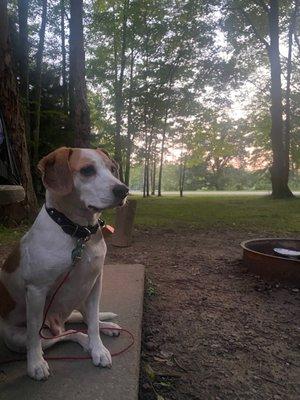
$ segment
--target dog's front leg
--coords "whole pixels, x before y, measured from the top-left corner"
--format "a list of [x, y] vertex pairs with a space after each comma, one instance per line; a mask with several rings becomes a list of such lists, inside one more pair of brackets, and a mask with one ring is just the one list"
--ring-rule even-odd
[[41, 340], [39, 336], [39, 332], [43, 319], [43, 315], [47, 290], [45, 288], [41, 289], [33, 285], [28, 285], [26, 288], [26, 302], [27, 324], [27, 370], [30, 377], [37, 380], [42, 380], [47, 379], [50, 373], [48, 363], [44, 360], [43, 355]]
[[102, 271], [97, 278], [93, 288], [88, 297], [86, 301], [85, 307], [86, 311], [86, 322], [88, 326], [89, 348], [92, 359], [94, 365], [98, 366], [109, 367], [112, 365], [112, 361], [110, 353], [103, 344], [100, 337], [99, 326], [99, 304], [101, 292], [102, 284]]

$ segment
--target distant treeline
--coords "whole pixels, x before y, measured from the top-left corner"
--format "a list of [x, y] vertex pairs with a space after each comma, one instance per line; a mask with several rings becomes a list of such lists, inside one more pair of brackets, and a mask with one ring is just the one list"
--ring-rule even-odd
[[[225, 168], [220, 176], [217, 176], [202, 166], [195, 166], [197, 167], [187, 168], [185, 180], [184, 190], [188, 191], [205, 190], [230, 190], [234, 191], [243, 190], [271, 190], [270, 176], [268, 170], [260, 170], [252, 171], [230, 167]], [[162, 181], [162, 191], [180, 191], [180, 165], [171, 163], [165, 165], [164, 173]], [[133, 166], [132, 171], [130, 185], [130, 189], [143, 191], [143, 185], [144, 179], [142, 166]], [[299, 171], [292, 171], [290, 178], [290, 185], [293, 191], [300, 191], [300, 175]]]

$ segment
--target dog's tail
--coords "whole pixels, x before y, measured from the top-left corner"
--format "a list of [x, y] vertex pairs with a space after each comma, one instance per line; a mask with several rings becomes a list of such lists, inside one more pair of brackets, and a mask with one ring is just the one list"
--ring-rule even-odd
[[[84, 322], [83, 316], [80, 311], [74, 310], [69, 317], [67, 321], [67, 322], [72, 323], [79, 323]], [[117, 314], [110, 312], [100, 312], [99, 315], [99, 319], [100, 321], [104, 321], [113, 319], [117, 317]]]

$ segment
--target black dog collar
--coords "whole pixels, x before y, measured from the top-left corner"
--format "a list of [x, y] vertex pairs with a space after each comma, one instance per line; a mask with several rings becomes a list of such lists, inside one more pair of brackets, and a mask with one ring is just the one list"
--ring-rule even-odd
[[98, 230], [101, 226], [101, 228], [105, 226], [105, 221], [99, 219], [95, 225], [83, 226], [75, 223], [65, 216], [65, 215], [54, 208], [49, 208], [45, 207], [47, 212], [51, 219], [59, 225], [65, 233], [75, 238], [80, 239], [88, 240], [92, 234], [95, 234]]

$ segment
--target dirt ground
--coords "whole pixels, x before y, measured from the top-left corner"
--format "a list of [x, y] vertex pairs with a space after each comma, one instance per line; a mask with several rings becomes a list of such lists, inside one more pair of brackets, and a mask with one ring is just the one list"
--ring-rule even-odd
[[[282, 285], [268, 284], [256, 276], [250, 275], [242, 265], [239, 243], [245, 239], [245, 233], [232, 231], [177, 231], [152, 229], [135, 231], [135, 240], [133, 246], [126, 249], [109, 246], [108, 262], [142, 263], [146, 266], [146, 280], [144, 309], [140, 400], [195, 400], [258, 399], [295, 400], [300, 398], [300, 322], [299, 291]], [[10, 246], [0, 246], [0, 260], [8, 253]]]
[[135, 241], [132, 247], [125, 249], [109, 247], [109, 262], [143, 263], [146, 267], [146, 280], [143, 331], [142, 366], [140, 400], [165, 399], [191, 400], [196, 399], [258, 399], [295, 400], [300, 398], [300, 325], [299, 291], [282, 285], [266, 283], [257, 276], [250, 275], [242, 265], [239, 243], [245, 239], [245, 233], [230, 231], [220, 231], [216, 232], [150, 230], [135, 232]]

